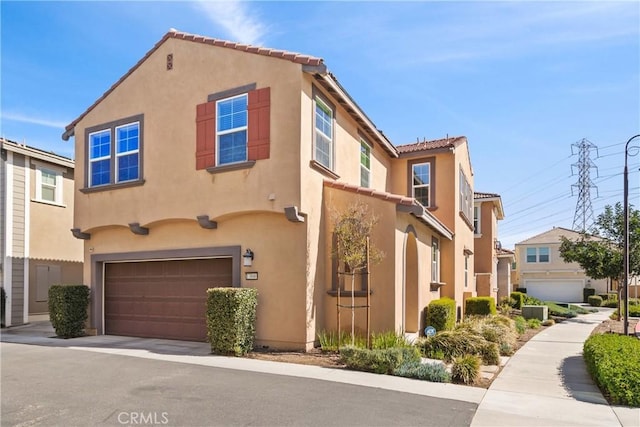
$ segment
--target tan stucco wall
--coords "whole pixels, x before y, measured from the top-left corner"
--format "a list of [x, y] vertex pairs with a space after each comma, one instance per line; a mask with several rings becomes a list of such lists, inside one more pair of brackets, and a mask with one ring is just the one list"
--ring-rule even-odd
[[480, 235], [476, 235], [474, 239], [474, 258], [475, 262], [474, 266], [477, 279], [477, 292], [479, 296], [488, 296], [497, 297], [498, 281], [497, 267], [498, 261], [495, 246], [495, 241], [497, 238], [497, 219], [495, 207], [493, 201], [487, 201], [474, 204], [480, 208]]
[[[74, 182], [73, 170], [55, 166], [51, 168], [56, 170], [67, 169], [63, 174], [63, 189], [62, 193], [63, 199], [61, 206], [34, 201], [36, 194], [36, 168], [31, 164], [30, 173], [30, 217], [29, 258], [83, 262], [83, 246], [82, 242], [74, 238], [70, 231], [73, 226], [74, 204]], [[42, 161], [37, 161], [42, 164]]]
[[[281, 211], [286, 206], [299, 205], [300, 195], [298, 166], [300, 129], [300, 66], [289, 61], [173, 39], [169, 39], [130, 75], [106, 98], [78, 123], [75, 134], [77, 159], [76, 178], [77, 189], [84, 188], [85, 128], [144, 113], [143, 170], [144, 185], [84, 195], [77, 192], [75, 226], [85, 232], [101, 226], [137, 222], [144, 226], [162, 219], [191, 219], [207, 213], [214, 220], [231, 213], [243, 211]], [[257, 88], [271, 87], [271, 124], [270, 145], [270, 159], [257, 161], [253, 168], [226, 172], [213, 175], [204, 170], [195, 171], [196, 105], [206, 102], [208, 95], [245, 85], [256, 82]], [[173, 70], [166, 70], [166, 56], [173, 53]], [[267, 199], [273, 192], [276, 200]]]

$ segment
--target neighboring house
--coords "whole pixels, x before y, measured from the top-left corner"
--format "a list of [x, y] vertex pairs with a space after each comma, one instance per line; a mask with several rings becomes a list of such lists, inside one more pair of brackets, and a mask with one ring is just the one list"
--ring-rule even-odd
[[497, 269], [498, 285], [498, 292], [497, 294], [498, 302], [504, 298], [510, 296], [512, 289], [512, 267], [516, 259], [515, 252], [502, 248], [497, 251], [498, 263]]
[[[215, 286], [253, 287], [259, 292], [255, 345], [279, 348], [311, 349], [320, 330], [336, 330], [336, 295], [351, 296], [351, 282], [338, 274], [342, 269], [334, 255], [331, 215], [355, 201], [366, 203], [380, 220], [370, 241], [386, 254], [380, 263], [370, 268], [371, 330], [418, 333], [424, 325], [424, 306], [444, 294], [455, 297], [460, 308], [465, 295], [475, 294], [473, 263], [473, 177], [465, 137], [396, 147], [383, 135], [338, 82], [320, 58], [233, 43], [171, 30], [124, 76], [65, 129], [63, 140], [74, 136], [77, 162], [73, 235], [84, 241], [84, 279], [92, 288], [90, 323], [98, 333], [197, 340], [205, 340], [204, 302], [206, 289]], [[357, 279], [354, 291], [357, 306], [366, 304], [366, 281]], [[358, 309], [355, 320], [358, 331], [366, 327], [366, 309]], [[351, 311], [342, 309], [341, 326], [351, 329]]]
[[504, 219], [504, 212], [500, 194], [474, 192], [474, 206], [475, 268], [478, 296], [489, 296], [494, 298], [498, 303], [499, 297], [499, 271], [498, 266], [499, 260], [498, 256], [502, 248], [498, 238], [498, 221]]
[[575, 231], [560, 227], [555, 227], [550, 230], [515, 244], [517, 287], [526, 288], [527, 294], [544, 301], [581, 302], [583, 298], [583, 288], [588, 287], [595, 288], [597, 294], [606, 293], [608, 289], [608, 283], [607, 279], [597, 280], [589, 278], [578, 263], [565, 263], [562, 259], [559, 251], [562, 236], [572, 240], [580, 239], [580, 233]]
[[6, 294], [4, 326], [12, 326], [28, 323], [30, 314], [48, 313], [48, 289], [53, 283], [82, 284], [83, 246], [68, 233], [73, 221], [74, 162], [70, 159], [5, 139], [0, 137], [1, 149], [0, 175], [2, 179], [0, 187], [0, 213], [1, 217], [0, 236], [0, 257], [2, 264], [0, 283]]

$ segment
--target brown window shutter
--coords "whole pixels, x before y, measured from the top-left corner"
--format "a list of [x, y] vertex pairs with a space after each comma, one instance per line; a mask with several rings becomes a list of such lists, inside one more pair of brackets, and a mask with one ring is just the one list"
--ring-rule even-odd
[[215, 151], [216, 109], [216, 105], [215, 101], [209, 102], [197, 105], [196, 124], [196, 169], [199, 170], [209, 167], [215, 166]]
[[270, 155], [270, 87], [254, 90], [248, 92], [248, 160], [255, 160], [268, 159]]

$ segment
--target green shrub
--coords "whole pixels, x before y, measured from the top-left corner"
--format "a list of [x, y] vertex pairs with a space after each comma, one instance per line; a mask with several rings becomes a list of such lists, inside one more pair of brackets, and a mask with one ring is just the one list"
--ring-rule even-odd
[[583, 355], [588, 371], [612, 404], [626, 405], [634, 407], [640, 407], [640, 356], [640, 340], [634, 337], [615, 334], [592, 335], [584, 344]]
[[583, 303], [588, 303], [588, 298], [595, 295], [595, 289], [593, 288], [583, 288]]
[[500, 344], [499, 351], [500, 355], [505, 356], [509, 356], [513, 355], [514, 351], [514, 350], [513, 346], [510, 345], [505, 343], [501, 343], [503, 344]]
[[454, 382], [466, 384], [474, 384], [478, 379], [480, 372], [480, 360], [479, 356], [467, 354], [454, 359], [452, 367], [452, 378]]
[[387, 331], [389, 332], [375, 333], [372, 334], [371, 343], [373, 349], [384, 349], [398, 347], [408, 347], [412, 345], [407, 342], [403, 334], [399, 334], [393, 331]]
[[497, 312], [495, 303], [495, 299], [491, 297], [472, 297], [465, 300], [465, 316], [480, 315], [495, 315]]
[[513, 307], [516, 309], [521, 309], [522, 305], [524, 305], [525, 298], [525, 294], [524, 294], [520, 292], [512, 292], [511, 294], [511, 298], [514, 302]]
[[527, 321], [522, 316], [518, 316], [514, 318], [515, 326], [517, 333], [521, 335], [525, 333], [527, 328]]
[[431, 337], [424, 337], [416, 341], [416, 345], [425, 357], [432, 358], [438, 358], [435, 356], [439, 356], [444, 360], [449, 362], [455, 358], [467, 354], [481, 354], [482, 348], [486, 342], [484, 338], [469, 331], [461, 330], [443, 331]]
[[208, 339], [211, 345], [212, 353], [221, 354], [233, 354], [240, 356], [252, 351], [255, 334], [257, 299], [258, 294], [256, 289], [248, 288], [239, 288], [221, 287], [207, 289], [207, 308], [206, 317], [208, 333]]
[[[632, 317], [640, 317], [640, 306], [638, 305], [631, 305], [630, 303], [629, 308], [629, 316]], [[624, 315], [624, 306], [623, 304], [620, 311], [621, 315]], [[613, 316], [615, 315], [617, 318], [618, 312], [618, 310], [615, 310], [612, 315]]]
[[585, 308], [579, 305], [569, 304], [568, 305], [568, 309], [578, 314], [584, 314], [597, 313], [599, 310], [595, 308]]
[[608, 300], [604, 300], [602, 304], [603, 307], [612, 308], [617, 308], [618, 306], [618, 300], [616, 299], [606, 299]]
[[527, 295], [525, 295], [525, 296], [524, 304], [527, 305], [538, 305], [536, 306], [547, 305], [544, 302], [534, 297]]
[[[549, 314], [554, 316], [568, 318], [573, 318], [577, 316], [575, 309], [576, 306], [572, 306], [575, 307], [571, 309], [558, 305], [557, 303], [546, 301], [548, 302], [544, 302], [544, 305], [547, 305], [549, 309]], [[585, 313], [589, 313], [586, 310]]]
[[484, 365], [500, 365], [500, 348], [498, 343], [492, 342], [487, 342], [481, 346], [479, 350], [480, 350], [478, 355], [480, 356]]
[[423, 380], [434, 382], [448, 383], [451, 382], [451, 375], [443, 364], [439, 363], [421, 363], [418, 361], [408, 361], [399, 366], [393, 373], [393, 375], [398, 376]]
[[629, 299], [629, 303], [630, 307], [632, 305], [636, 306], [640, 305], [640, 299], [631, 298]]
[[603, 301], [601, 297], [596, 295], [592, 295], [587, 297], [589, 305], [593, 306], [594, 307], [599, 307], [601, 306]]
[[455, 325], [456, 319], [456, 305], [455, 300], [446, 297], [431, 301], [426, 310], [426, 325], [434, 327], [439, 332], [441, 331], [452, 330]]
[[555, 324], [555, 323], [554, 319], [548, 319], [542, 322], [542, 326], [551, 326]]
[[414, 361], [420, 362], [420, 351], [415, 347], [392, 348], [371, 350], [370, 349], [347, 346], [340, 349], [340, 359], [349, 369], [384, 374], [391, 374], [404, 363]]
[[535, 318], [532, 318], [527, 320], [527, 327], [531, 329], [538, 329], [541, 327], [541, 323], [542, 323], [539, 319]]
[[84, 332], [85, 323], [88, 318], [88, 310], [90, 290], [86, 285], [54, 285], [49, 288], [48, 299], [49, 317], [57, 336], [68, 338], [83, 336]]

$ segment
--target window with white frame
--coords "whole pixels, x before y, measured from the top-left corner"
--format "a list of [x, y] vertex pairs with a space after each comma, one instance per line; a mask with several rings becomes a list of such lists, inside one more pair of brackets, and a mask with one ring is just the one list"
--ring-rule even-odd
[[440, 283], [440, 257], [439, 240], [433, 236], [432, 241], [432, 254], [431, 283]]
[[60, 170], [46, 166], [36, 165], [35, 174], [36, 179], [35, 192], [35, 200], [37, 201], [55, 204], [63, 204], [63, 172]]
[[526, 250], [526, 263], [548, 263], [550, 260], [550, 251], [549, 247], [527, 247]]
[[142, 127], [142, 114], [130, 118], [116, 121], [108, 124], [96, 126], [86, 130], [87, 165], [86, 178], [88, 187], [97, 187], [136, 181], [141, 181]]
[[468, 287], [469, 273], [468, 267], [469, 263], [469, 255], [465, 254], [464, 259], [464, 286], [465, 288]]
[[247, 108], [248, 97], [247, 94], [237, 96], [216, 101], [216, 110], [217, 130], [216, 134], [217, 142], [216, 146], [218, 151], [216, 158], [218, 166], [220, 165], [247, 161], [247, 125], [248, 121]]
[[423, 207], [430, 207], [431, 198], [430, 195], [430, 163], [417, 163], [412, 165], [412, 195]]
[[460, 168], [459, 175], [459, 206], [460, 211], [466, 218], [469, 222], [473, 222], [473, 192], [471, 186], [464, 173]]
[[370, 187], [370, 159], [371, 147], [363, 140], [361, 140], [360, 145], [360, 181], [361, 181], [360, 185], [363, 187]]
[[333, 110], [317, 96], [315, 98], [315, 137], [314, 160], [330, 170], [333, 170]]
[[474, 217], [473, 215], [474, 221], [473, 220], [474, 233], [475, 235], [479, 235], [481, 232], [480, 225], [481, 227], [481, 207], [476, 205], [475, 207], [474, 205]]

